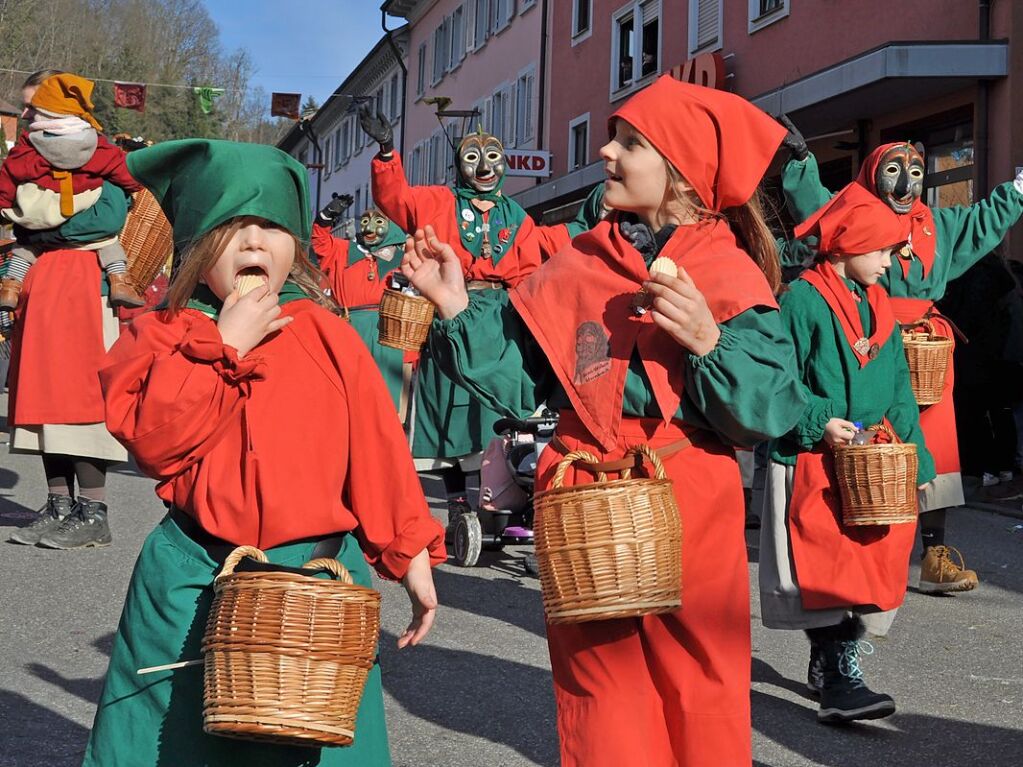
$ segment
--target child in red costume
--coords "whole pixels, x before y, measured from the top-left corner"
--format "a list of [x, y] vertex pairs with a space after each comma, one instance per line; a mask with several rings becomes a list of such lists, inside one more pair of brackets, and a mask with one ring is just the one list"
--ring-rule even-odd
[[[323, 767], [389, 765], [378, 666], [372, 670], [360, 706], [354, 745], [322, 751], [236, 741], [202, 733], [196, 715], [202, 703], [201, 672], [186, 668], [164, 677], [138, 677], [134, 672], [156, 658], [188, 660], [199, 655], [201, 637], [218, 564], [235, 545], [257, 545], [276, 564], [300, 565], [313, 556], [338, 556], [359, 584], [370, 585], [366, 561], [383, 577], [402, 580], [412, 602], [413, 620], [397, 645], [417, 644], [432, 627], [437, 601], [430, 568], [445, 558], [441, 527], [430, 515], [399, 423], [377, 368], [354, 330], [326, 308], [306, 255], [310, 223], [306, 169], [272, 146], [186, 139], [132, 152], [128, 166], [162, 203], [183, 253], [169, 293], [167, 309], [139, 317], [111, 351], [102, 374], [108, 429], [130, 449], [142, 471], [158, 480], [157, 493], [172, 509], [144, 545], [134, 572], [85, 761], [89, 767], [163, 763], [217, 765], [293, 765], [310, 757]], [[249, 281], [259, 284], [243, 295]]]
[[[782, 328], [772, 290], [778, 283], [777, 251], [753, 195], [784, 134], [770, 118], [737, 96], [663, 77], [621, 106], [609, 119], [610, 141], [600, 150], [606, 169], [605, 204], [615, 212], [579, 236], [509, 294], [465, 292], [457, 255], [428, 230], [417, 233], [402, 270], [439, 309], [430, 341], [444, 370], [489, 405], [519, 418], [544, 401], [561, 412], [556, 438], [537, 466], [537, 490], [549, 487], [557, 463], [570, 451], [585, 450], [604, 462], [620, 461], [629, 448], [645, 442], [660, 452], [678, 500], [682, 526], [683, 608], [663, 615], [547, 626], [564, 767], [747, 767], [751, 764], [749, 602], [742, 485], [733, 448], [787, 432], [806, 405], [796, 379], [792, 347]], [[566, 473], [566, 486], [592, 482], [595, 466], [579, 462]], [[649, 271], [656, 258], [673, 261], [679, 276]], [[642, 290], [651, 302], [642, 316], [633, 311], [632, 300]]]
[[[124, 151], [106, 140], [99, 132], [102, 128], [92, 115], [92, 81], [62, 72], [45, 79], [33, 94], [28, 112], [29, 126], [0, 168], [0, 210], [5, 218], [19, 227], [30, 230], [46, 230], [58, 228], [77, 214], [95, 205], [101, 194], [104, 180], [108, 180], [130, 194], [141, 188], [126, 169]], [[111, 289], [110, 300], [113, 306], [140, 307], [145, 303], [126, 276], [126, 255], [115, 235], [83, 246], [96, 252], [106, 272]], [[25, 275], [38, 256], [40, 247], [19, 243], [13, 250], [6, 274], [0, 286], [0, 309], [16, 309]]]

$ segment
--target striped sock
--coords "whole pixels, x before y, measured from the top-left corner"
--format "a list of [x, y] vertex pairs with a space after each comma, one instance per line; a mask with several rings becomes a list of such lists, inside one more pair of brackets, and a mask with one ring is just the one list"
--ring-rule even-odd
[[8, 263], [6, 277], [16, 280], [23, 283], [32, 264], [31, 262], [17, 255], [12, 255]]
[[107, 274], [121, 274], [126, 273], [127, 269], [126, 261], [122, 260], [115, 261], [105, 266], [104, 268]]

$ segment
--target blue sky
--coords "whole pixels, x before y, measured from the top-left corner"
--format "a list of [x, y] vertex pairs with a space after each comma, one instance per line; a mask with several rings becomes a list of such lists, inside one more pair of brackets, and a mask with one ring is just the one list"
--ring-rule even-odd
[[[220, 29], [220, 39], [226, 53], [242, 47], [248, 50], [258, 69], [251, 85], [261, 86], [267, 91], [301, 92], [304, 100], [311, 93], [321, 105], [383, 35], [380, 24], [380, 0], [205, 0], [207, 10]], [[388, 28], [400, 27], [403, 20], [388, 18]]]

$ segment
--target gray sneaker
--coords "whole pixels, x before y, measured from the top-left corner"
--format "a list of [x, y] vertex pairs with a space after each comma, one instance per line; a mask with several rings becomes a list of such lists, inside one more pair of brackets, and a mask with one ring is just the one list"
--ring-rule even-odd
[[48, 495], [46, 504], [39, 510], [37, 518], [30, 524], [14, 531], [9, 538], [10, 542], [28, 545], [36, 545], [43, 536], [56, 529], [62, 520], [71, 513], [73, 506], [73, 499], [69, 496], [60, 495], [52, 493]]
[[106, 546], [110, 544], [112, 539], [107, 519], [107, 504], [79, 496], [71, 513], [51, 532], [43, 536], [37, 544], [42, 547], [56, 549], [71, 549]]

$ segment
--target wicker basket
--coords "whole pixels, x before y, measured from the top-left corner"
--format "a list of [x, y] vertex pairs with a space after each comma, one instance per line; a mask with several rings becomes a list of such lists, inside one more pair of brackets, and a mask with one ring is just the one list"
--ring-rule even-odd
[[205, 656], [203, 730], [217, 735], [282, 744], [313, 746], [343, 746], [353, 743], [356, 715], [367, 676], [373, 665], [379, 633], [380, 595], [375, 590], [353, 584], [347, 569], [334, 559], [315, 559], [304, 566], [309, 569], [326, 569], [339, 580], [330, 580], [283, 572], [233, 572], [238, 562], [247, 555], [265, 563], [267, 557], [258, 549], [242, 546], [230, 554], [214, 584], [215, 595], [203, 641]]
[[419, 296], [411, 296], [392, 289], [384, 289], [380, 303], [378, 324], [379, 342], [385, 346], [410, 351], [419, 351], [426, 341], [434, 315], [434, 304], [427, 299]]
[[[855, 445], [842, 445], [833, 447], [835, 467], [842, 505], [843, 523], [848, 526], [912, 523], [917, 520], [917, 481], [918, 461], [916, 444], [893, 442], [883, 444]], [[894, 441], [895, 437], [888, 427], [880, 424], [869, 429], [886, 432]]]
[[630, 617], [674, 611], [681, 606], [681, 524], [672, 486], [656, 453], [646, 445], [629, 451], [630, 455], [640, 454], [653, 464], [655, 478], [632, 478], [628, 470], [622, 472], [621, 479], [608, 481], [606, 474], [597, 473], [598, 483], [563, 487], [566, 470], [576, 461], [595, 463], [599, 460], [587, 452], [571, 452], [559, 463], [550, 488], [536, 495], [535, 544], [546, 616], [549, 623], [572, 623]]
[[128, 273], [142, 292], [149, 287], [171, 256], [173, 246], [172, 227], [155, 198], [149, 190], [143, 189], [133, 194], [133, 203], [120, 239], [127, 256]]
[[953, 339], [935, 334], [932, 323], [926, 319], [916, 328], [903, 332], [903, 341], [910, 373], [911, 387], [918, 405], [922, 406], [935, 404], [941, 401], [944, 387], [946, 373], [953, 348]]

